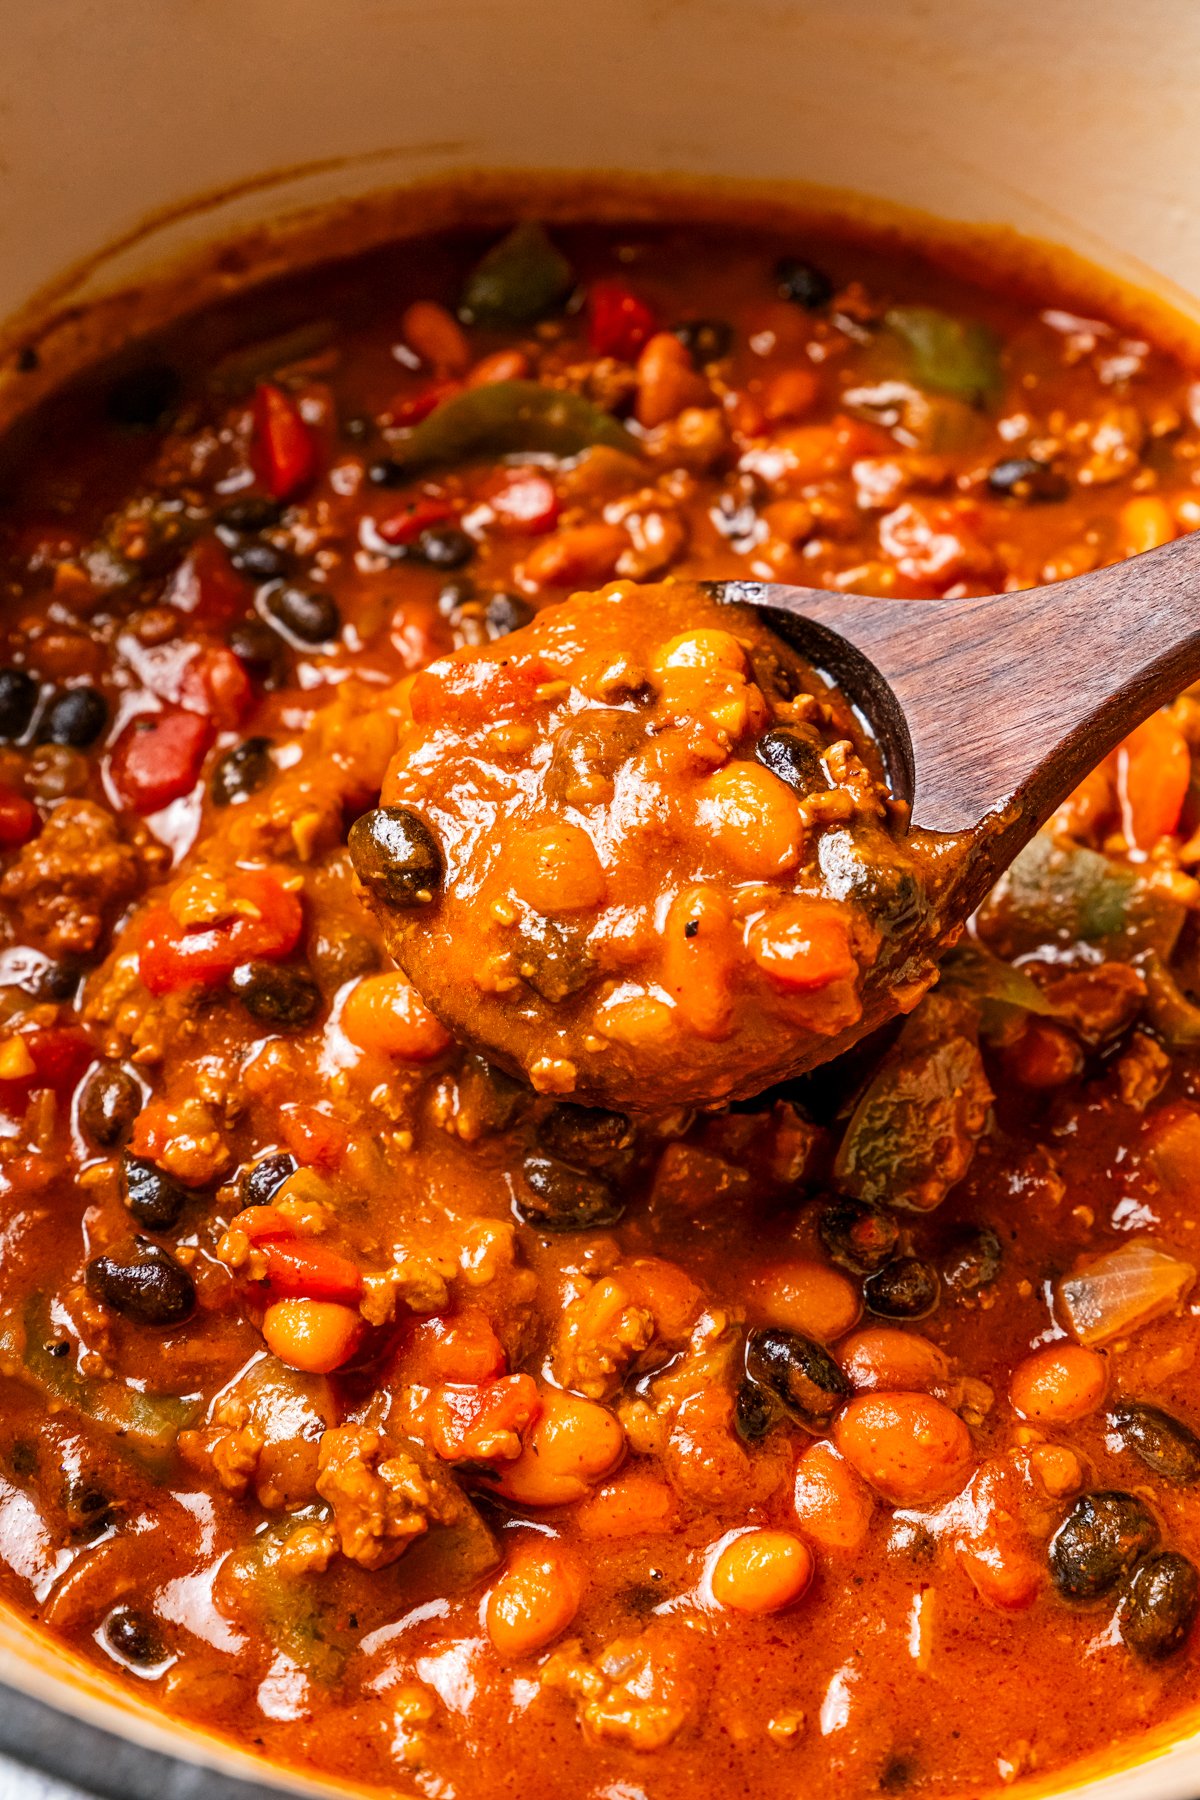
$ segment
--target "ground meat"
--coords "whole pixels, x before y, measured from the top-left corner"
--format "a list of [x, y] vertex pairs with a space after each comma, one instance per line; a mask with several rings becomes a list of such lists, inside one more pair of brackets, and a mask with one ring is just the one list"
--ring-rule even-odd
[[211, 1427], [205, 1430], [186, 1430], [180, 1433], [179, 1448], [185, 1460], [202, 1475], [211, 1467], [225, 1491], [239, 1497], [247, 1492], [256, 1475], [264, 1441], [262, 1433], [251, 1419], [248, 1405], [236, 1396], [229, 1396], [217, 1405]]
[[691, 1719], [697, 1704], [696, 1685], [681, 1672], [671, 1648], [644, 1637], [616, 1639], [592, 1661], [577, 1642], [563, 1646], [542, 1668], [542, 1685], [568, 1694], [576, 1702], [581, 1723], [592, 1735], [645, 1751], [660, 1749], [671, 1742]]
[[619, 1279], [608, 1277], [594, 1284], [565, 1309], [559, 1330], [554, 1365], [557, 1379], [565, 1387], [591, 1399], [602, 1400], [616, 1392], [630, 1363], [649, 1346], [655, 1334], [654, 1316], [644, 1307], [636, 1305]]
[[96, 948], [105, 929], [141, 886], [146, 855], [122, 839], [112, 814], [89, 800], [65, 800], [50, 813], [39, 836], [24, 847], [0, 880], [0, 897], [21, 907], [23, 934], [52, 955], [87, 954]]
[[424, 1533], [431, 1524], [450, 1524], [462, 1511], [454, 1490], [429, 1478], [409, 1451], [396, 1445], [384, 1434], [365, 1425], [351, 1424], [326, 1430], [321, 1440], [317, 1490], [333, 1509], [333, 1523], [343, 1555], [367, 1569], [376, 1570], [397, 1559], [414, 1538]]

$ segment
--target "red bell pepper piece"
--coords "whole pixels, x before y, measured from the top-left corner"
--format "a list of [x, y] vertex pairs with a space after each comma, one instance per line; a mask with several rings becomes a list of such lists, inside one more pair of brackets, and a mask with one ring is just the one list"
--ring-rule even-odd
[[396, 546], [412, 544], [429, 527], [447, 522], [457, 516], [457, 510], [451, 502], [431, 497], [419, 497], [410, 501], [393, 513], [375, 522], [376, 534], [386, 543]]
[[304, 920], [299, 899], [265, 871], [239, 871], [228, 883], [233, 894], [254, 909], [253, 914], [238, 913], [207, 927], [184, 928], [165, 905], [150, 909], [143, 919], [139, 955], [141, 980], [152, 993], [164, 994], [189, 984], [211, 987], [223, 985], [240, 962], [258, 959], [274, 960], [287, 956], [298, 942]]
[[612, 356], [628, 362], [635, 361], [642, 348], [657, 329], [656, 315], [649, 305], [619, 279], [597, 281], [589, 290], [587, 306], [589, 345], [597, 355]]
[[524, 1436], [543, 1410], [534, 1378], [522, 1372], [479, 1385], [440, 1387], [432, 1396], [428, 1416], [431, 1442], [438, 1455], [448, 1462], [492, 1462], [514, 1460], [521, 1450]]
[[318, 1108], [297, 1103], [287, 1103], [280, 1110], [280, 1133], [287, 1147], [303, 1166], [328, 1169], [336, 1167], [345, 1154], [349, 1144], [348, 1134], [338, 1121]]
[[293, 397], [276, 384], [263, 382], [256, 389], [253, 408], [254, 424], [252, 459], [256, 475], [271, 496], [279, 500], [289, 500], [311, 482], [317, 471], [317, 444]]
[[110, 765], [111, 778], [124, 803], [140, 814], [150, 814], [191, 792], [199, 776], [203, 761], [216, 736], [212, 720], [193, 710], [169, 706], [154, 714], [138, 714], [128, 723], [113, 750]]
[[362, 1292], [362, 1275], [358, 1267], [346, 1257], [324, 1245], [307, 1240], [294, 1239], [289, 1241], [267, 1241], [265, 1248], [267, 1271], [266, 1278], [274, 1296], [281, 1298], [307, 1298], [351, 1304], [356, 1304]]
[[219, 730], [233, 730], [243, 724], [253, 703], [253, 685], [241, 662], [231, 650], [219, 645], [202, 648], [186, 665], [179, 688], [180, 705], [210, 718]]
[[463, 384], [458, 381], [439, 381], [431, 384], [414, 395], [405, 397], [397, 397], [388, 408], [388, 418], [393, 425], [404, 427], [416, 426], [446, 400], [461, 391]]
[[204, 537], [195, 543], [172, 577], [164, 596], [167, 604], [204, 624], [222, 627], [242, 616], [248, 609], [252, 596], [252, 586], [234, 568], [222, 544], [214, 537]]

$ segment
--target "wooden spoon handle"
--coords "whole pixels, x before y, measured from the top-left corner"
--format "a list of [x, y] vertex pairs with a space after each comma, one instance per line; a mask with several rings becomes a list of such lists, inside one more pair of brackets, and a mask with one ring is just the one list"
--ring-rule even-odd
[[913, 804], [913, 827], [942, 832], [975, 832], [983, 859], [1002, 867], [1096, 763], [1154, 709], [1200, 675], [1200, 537], [1199, 532], [1156, 550], [1053, 586], [994, 596], [956, 600], [887, 600], [753, 583], [722, 584], [725, 595], [783, 615], [778, 626], [862, 703], [891, 763], [892, 781]]

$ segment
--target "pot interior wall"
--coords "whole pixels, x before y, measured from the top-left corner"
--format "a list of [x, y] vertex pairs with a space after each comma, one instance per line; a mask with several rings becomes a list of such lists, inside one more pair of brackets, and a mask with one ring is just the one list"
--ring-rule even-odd
[[[1188, 289], [1200, 289], [1200, 234], [1193, 230], [1200, 129], [1193, 74], [1200, 61], [1200, 10], [1183, 1], [1033, 0], [891, 0], [609, 0], [602, 8], [576, 0], [543, 6], [500, 0], [291, 0], [284, 6], [213, 0], [181, 7], [135, 0], [113, 9], [83, 0], [12, 9], [0, 79], [0, 318], [75, 263], [182, 201], [226, 189], [220, 214], [180, 219], [92, 271], [85, 292], [138, 276], [166, 253], [295, 207], [471, 166], [609, 168], [796, 180], [866, 193], [956, 219], [1003, 222], [1137, 274], [1139, 263]], [[283, 169], [301, 171], [280, 186], [261, 186], [262, 176]]]

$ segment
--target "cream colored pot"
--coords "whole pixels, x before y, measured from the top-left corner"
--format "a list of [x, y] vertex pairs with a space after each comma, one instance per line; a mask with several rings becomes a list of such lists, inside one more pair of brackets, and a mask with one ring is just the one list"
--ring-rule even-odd
[[[303, 215], [338, 201], [453, 175], [482, 204], [469, 172], [508, 169], [676, 173], [707, 189], [726, 181], [796, 181], [865, 195], [965, 223], [1006, 225], [1077, 252], [1200, 320], [1200, 6], [1180, 0], [804, 0], [108, 0], [14, 0], [6, 7], [0, 70], [0, 314], [10, 348], [56, 317], [50, 367], [75, 361], [85, 344], [70, 309], [191, 261], [172, 307], [220, 281], [200, 257], [205, 245], [286, 217], [305, 239]], [[270, 1781], [260, 1766], [180, 1726], [165, 1726], [10, 1620], [0, 1621], [0, 1745], [111, 1794], [212, 1798], [231, 1776]], [[1145, 1746], [1134, 1767], [1080, 1771], [1054, 1788], [1102, 1800], [1183, 1800], [1200, 1792], [1200, 1737]], [[351, 230], [362, 238], [403, 225], [416, 214], [404, 200], [362, 207]], [[0, 370], [0, 399], [24, 401], [9, 360]], [[18, 1560], [35, 1552], [31, 1527], [0, 1551]], [[261, 264], [278, 254], [275, 238], [260, 240]], [[129, 328], [125, 312], [112, 311], [109, 334]]]

